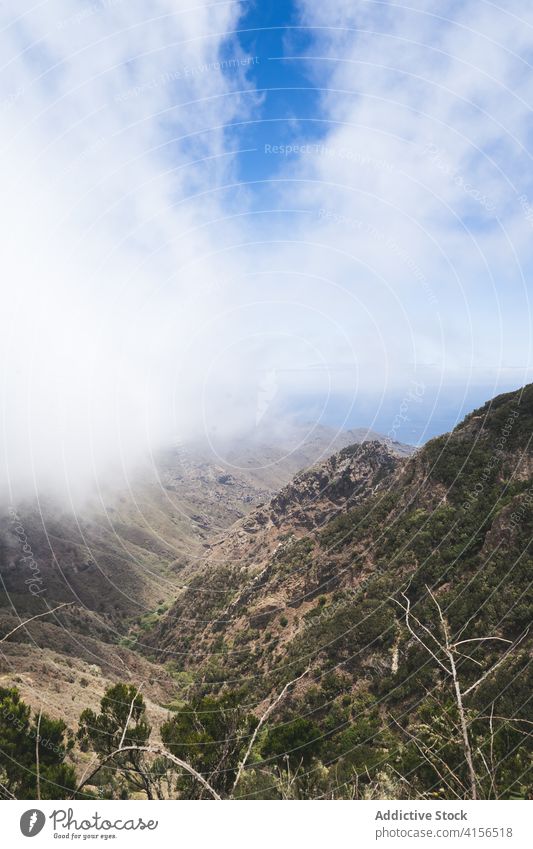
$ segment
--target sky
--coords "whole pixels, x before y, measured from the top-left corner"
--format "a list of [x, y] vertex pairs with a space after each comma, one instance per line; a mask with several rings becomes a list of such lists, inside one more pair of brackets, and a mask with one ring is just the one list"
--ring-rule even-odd
[[207, 436], [214, 444], [272, 422], [297, 420], [340, 428], [366, 426], [415, 445], [452, 428], [473, 406], [532, 380], [530, 307], [533, 233], [532, 105], [533, 11], [530, 2], [351, 0], [271, 2], [209, 2], [202, 0], [19, 0], [0, 5], [1, 282], [4, 317], [1, 339], [2, 439], [0, 497], [10, 499], [56, 489], [71, 500], [114, 473], [121, 475], [165, 445]]

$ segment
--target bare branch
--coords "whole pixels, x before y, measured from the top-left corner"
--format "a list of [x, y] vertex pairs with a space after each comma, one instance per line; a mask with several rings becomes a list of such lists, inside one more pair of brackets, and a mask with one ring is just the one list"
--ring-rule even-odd
[[42, 714], [42, 706], [41, 708], [38, 717], [36, 733], [35, 753], [36, 765], [36, 794], [37, 800], [41, 800], [40, 783], [40, 768], [39, 751], [40, 733], [40, 729]]
[[118, 748], [122, 749], [126, 735], [128, 726], [131, 719], [134, 707], [135, 701], [139, 694], [142, 688], [143, 684], [141, 684], [138, 688], [131, 702], [127, 719], [126, 720]]
[[[89, 763], [83, 773], [81, 777], [80, 781], [78, 785], [78, 789], [82, 787], [99, 771], [100, 767], [99, 760], [96, 754]], [[91, 769], [95, 764], [99, 764], [96, 769]]]
[[448, 623], [444, 617], [440, 605], [429, 588], [427, 588], [429, 593], [437, 608], [445, 640], [445, 652], [448, 658], [450, 665], [460, 722], [466, 760], [470, 778], [471, 796], [473, 800], [477, 800], [477, 781], [465, 712], [463, 704], [463, 697], [457, 671], [454, 654], [451, 645]]
[[63, 603], [49, 610], [39, 614], [33, 616], [21, 622], [7, 634], [4, 637], [0, 638], [0, 643], [5, 641], [17, 631], [25, 626], [34, 620], [51, 614], [64, 607], [69, 606], [74, 602], [66, 602], [68, 603]]
[[505, 717], [491, 714], [490, 716], [486, 715], [478, 715], [476, 719], [484, 719], [488, 720], [495, 719], [505, 722], [526, 723], [524, 724], [533, 725], [533, 721], [531, 721], [521, 718]]
[[403, 591], [402, 594], [408, 605], [409, 613], [410, 617], [414, 620], [435, 643], [438, 647], [442, 649], [442, 647], [438, 640], [430, 629], [426, 626], [418, 619], [414, 616], [410, 609], [410, 600]]
[[[436, 655], [432, 650], [419, 636], [413, 629], [411, 625], [410, 618], [412, 615], [410, 611], [410, 602], [409, 598], [403, 594], [408, 606], [404, 607], [397, 599], [391, 599], [394, 601], [401, 607], [405, 614], [405, 618], [406, 626], [413, 637], [431, 656], [444, 671], [449, 675], [451, 675], [451, 671]], [[417, 623], [426, 631], [429, 630], [424, 626], [414, 617], [413, 617]], [[431, 635], [432, 639], [436, 640], [435, 635]], [[439, 646], [441, 645], [436, 641]]]
[[123, 753], [130, 752], [144, 752], [161, 756], [169, 760], [196, 778], [215, 800], [221, 800], [220, 796], [201, 774], [186, 762], [178, 758], [166, 749], [158, 746], [142, 746], [132, 745], [116, 749], [100, 761], [97, 768], [78, 785], [73, 795], [78, 794], [82, 789], [106, 763], [112, 760], [117, 756]]
[[475, 664], [476, 666], [483, 667], [483, 663], [479, 661], [475, 658], [462, 652], [460, 652], [456, 650], [454, 650], [457, 656], [469, 661], [470, 662]]
[[[449, 663], [449, 668], [444, 664], [440, 660], [432, 650], [414, 631], [410, 624], [410, 599], [402, 592], [408, 606], [404, 608], [407, 628], [410, 632], [438, 664], [443, 669], [452, 677], [457, 707], [459, 715], [461, 734], [463, 739], [464, 751], [470, 779], [470, 790], [472, 800], [477, 799], [477, 782], [466, 717], [462, 700], [463, 696], [457, 672], [454, 653], [450, 638], [449, 627], [438, 601], [430, 588], [426, 584], [426, 589], [437, 609], [444, 639], [444, 646], [439, 642], [433, 634], [430, 635], [447, 658]], [[431, 632], [426, 627], [422, 625], [427, 634]]]
[[15, 800], [16, 796], [4, 785], [0, 783], [0, 790], [4, 792], [10, 798]]
[[491, 786], [493, 792], [496, 798], [497, 795], [494, 781], [494, 767], [491, 763], [492, 769], [491, 770], [483, 753], [480, 748], [477, 748], [477, 752], [480, 757], [482, 761], [488, 776]]
[[494, 764], [494, 738], [495, 740], [494, 731], [494, 701], [491, 706], [490, 723], [490, 760], [492, 773], [491, 774], [491, 782], [494, 792], [495, 798], [498, 798], [497, 788], [496, 787], [495, 778], [496, 772]]
[[232, 787], [231, 793], [232, 795], [239, 781], [258, 735], [259, 731], [275, 708], [283, 698], [289, 689], [296, 683], [309, 673], [310, 668], [307, 668], [300, 676], [287, 683], [279, 695], [268, 707], [260, 719], [253, 733], [249, 744], [245, 754], [239, 765], [235, 780]]
[[456, 647], [467, 643], [478, 642], [483, 642], [492, 640], [501, 641], [510, 644], [513, 642], [510, 640], [499, 637], [483, 637], [481, 638], [473, 638], [460, 641], [451, 644], [451, 649]]
[[529, 632], [529, 627], [520, 638], [514, 643], [510, 647], [495, 664], [494, 664], [473, 684], [463, 693], [465, 697], [474, 690], [488, 677], [501, 665], [502, 665], [512, 652], [525, 638]]

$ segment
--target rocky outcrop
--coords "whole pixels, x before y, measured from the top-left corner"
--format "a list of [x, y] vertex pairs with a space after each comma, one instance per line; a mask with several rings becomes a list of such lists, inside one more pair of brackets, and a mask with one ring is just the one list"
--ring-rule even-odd
[[[316, 587], [325, 582], [332, 588], [335, 581], [335, 557], [324, 559], [311, 571], [304, 567], [311, 558], [317, 535], [328, 522], [382, 489], [405, 465], [406, 460], [400, 457], [393, 446], [375, 440], [347, 447], [323, 462], [298, 475], [266, 504], [253, 511], [212, 544], [194, 579], [147, 642], [167, 652], [180, 651], [184, 645], [195, 644], [201, 631], [207, 646], [219, 631], [238, 628], [243, 609], [251, 604], [250, 627], [261, 627], [273, 620], [281, 607], [294, 605], [297, 598], [314, 596]], [[200, 622], [194, 621], [200, 598], [203, 614]], [[224, 602], [221, 606], [221, 580], [226, 590]], [[268, 594], [276, 595], [276, 602], [268, 602]]]
[[396, 640], [404, 623], [392, 597], [406, 587], [427, 618], [434, 614], [427, 586], [437, 593], [454, 629], [468, 628], [474, 643], [479, 634], [494, 633], [513, 641], [526, 632], [530, 610], [524, 600], [530, 578], [531, 560], [528, 549], [531, 539], [533, 388], [500, 397], [466, 418], [453, 432], [431, 441], [410, 458], [398, 458], [393, 447], [373, 442], [347, 448], [296, 477], [274, 497], [231, 528], [211, 548], [196, 577], [147, 641], [163, 657], [171, 657], [206, 687], [243, 684], [263, 698], [272, 680], [283, 681], [304, 663], [319, 671], [342, 668], [355, 684], [363, 680], [380, 695], [380, 681], [392, 667], [409, 682], [410, 668], [403, 665], [407, 647]]

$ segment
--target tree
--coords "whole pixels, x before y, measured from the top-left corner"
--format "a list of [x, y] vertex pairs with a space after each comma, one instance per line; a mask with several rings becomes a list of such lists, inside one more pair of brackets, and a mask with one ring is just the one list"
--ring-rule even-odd
[[[480, 783], [479, 771], [476, 766], [476, 755], [480, 755], [484, 770], [488, 775], [490, 783], [493, 787], [495, 780], [494, 766], [488, 763], [482, 752], [484, 740], [482, 735], [476, 740], [476, 724], [477, 714], [467, 708], [465, 701], [504, 664], [512, 658], [518, 646], [527, 635], [527, 630], [514, 642], [499, 636], [487, 636], [459, 639], [452, 636], [450, 625], [437, 599], [431, 590], [425, 587], [438, 615], [438, 637], [431, 628], [412, 614], [410, 598], [402, 591], [402, 601], [395, 600], [405, 613], [405, 622], [408, 632], [430, 657], [449, 683], [452, 700], [441, 714], [435, 714], [434, 706], [429, 716], [424, 717], [424, 708], [419, 713], [423, 721], [416, 733], [407, 732], [426, 763], [437, 775], [442, 786], [457, 798], [469, 797], [475, 801], [480, 795]], [[472, 656], [465, 653], [474, 646], [493, 642], [506, 643], [507, 649], [480, 674], [479, 667], [473, 682], [465, 681], [460, 673], [462, 664], [473, 660]], [[491, 747], [494, 742], [494, 733], [491, 729]], [[465, 768], [466, 775], [461, 774]]]
[[0, 688], [0, 789], [7, 798], [28, 799], [52, 799], [61, 797], [75, 788], [76, 780], [74, 769], [64, 761], [75, 743], [63, 720], [55, 720], [41, 712], [32, 719], [30, 707], [25, 704], [16, 688]]
[[[248, 741], [258, 723], [257, 718], [242, 708], [243, 697], [239, 692], [231, 692], [215, 698], [209, 696], [197, 697], [178, 710], [161, 728], [161, 738], [170, 752], [185, 760], [204, 776], [209, 783], [218, 793], [226, 795], [231, 791]], [[203, 795], [204, 791], [196, 782], [190, 787], [187, 779], [187, 793], [194, 798]]]
[[151, 728], [146, 719], [146, 707], [142, 695], [135, 686], [119, 683], [107, 689], [100, 703], [101, 709], [99, 715], [90, 709], [84, 710], [80, 716], [78, 735], [81, 747], [93, 750], [100, 762], [96, 770], [91, 773], [91, 779], [104, 766], [109, 756], [117, 750], [129, 748], [114, 757], [114, 766], [120, 768], [126, 789], [145, 792], [149, 799], [153, 798], [151, 781], [145, 753], [138, 748], [146, 745], [151, 733]]
[[262, 755], [266, 758], [271, 758], [279, 761], [280, 765], [288, 764], [293, 770], [301, 766], [308, 767], [315, 756], [319, 755], [321, 747], [321, 732], [317, 724], [308, 719], [298, 717], [298, 718], [273, 729], [268, 733], [261, 749]]

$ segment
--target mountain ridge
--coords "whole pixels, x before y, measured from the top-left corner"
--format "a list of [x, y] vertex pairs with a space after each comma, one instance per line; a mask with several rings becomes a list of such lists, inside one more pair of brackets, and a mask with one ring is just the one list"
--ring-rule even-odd
[[[224, 552], [239, 552], [240, 570], [227, 563], [210, 560], [198, 595], [193, 587], [180, 598], [146, 642], [159, 650], [157, 656], [187, 673], [187, 688], [214, 695], [233, 688], [244, 688], [249, 703], [266, 704], [285, 683], [311, 669], [280, 713], [280, 722], [288, 722], [291, 715], [312, 717], [325, 732], [331, 707], [350, 724], [342, 701], [381, 704], [379, 723], [396, 723], [398, 715], [404, 715], [398, 744], [419, 728], [432, 696], [420, 699], [420, 687], [446, 701], [445, 683], [406, 629], [404, 604], [407, 597], [418, 620], [435, 622], [434, 598], [445, 612], [451, 632], [474, 642], [464, 648], [460, 671], [471, 683], [478, 667], [499, 666], [475, 698], [471, 722], [477, 731], [483, 724], [474, 717], [493, 692], [492, 710], [525, 718], [531, 678], [530, 664], [532, 607], [527, 594], [533, 566], [530, 544], [533, 536], [531, 509], [533, 486], [533, 386], [498, 397], [470, 414], [452, 433], [432, 440], [408, 459], [396, 459], [374, 492], [370, 486], [359, 502], [296, 535], [291, 522], [277, 518], [276, 540], [282, 538], [281, 547], [261, 544], [264, 559], [252, 569], [246, 565], [255, 562], [255, 546], [235, 526], [221, 545]], [[305, 474], [292, 481], [292, 505], [299, 503]], [[281, 496], [277, 496], [247, 519], [269, 515]], [[516, 647], [506, 666], [499, 647], [506, 643]], [[340, 680], [326, 686], [332, 675]]]

